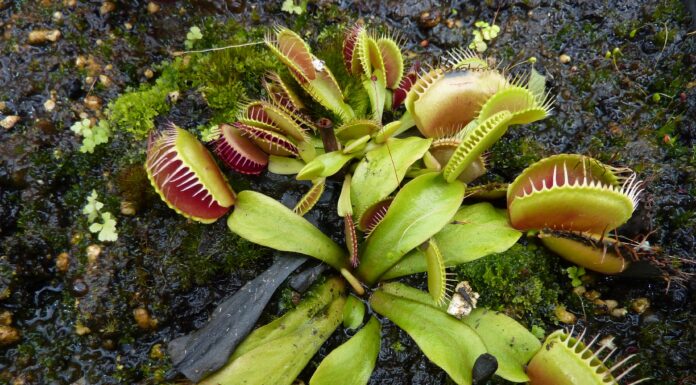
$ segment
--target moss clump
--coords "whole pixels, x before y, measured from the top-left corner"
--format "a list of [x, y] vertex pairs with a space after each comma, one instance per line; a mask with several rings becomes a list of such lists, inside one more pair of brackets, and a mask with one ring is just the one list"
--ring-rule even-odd
[[505, 312], [518, 319], [526, 318], [529, 325], [536, 324], [543, 324], [552, 319], [552, 311], [555, 305], [559, 300], [561, 289], [558, 283], [567, 281], [558, 273], [562, 271], [558, 263], [558, 259], [541, 248], [533, 245], [526, 245], [516, 244], [506, 252], [487, 256], [478, 260], [459, 266], [456, 270], [458, 281], [467, 280], [481, 296], [479, 303], [482, 306]]
[[153, 85], [145, 84], [136, 90], [125, 93], [109, 104], [108, 113], [110, 126], [130, 133], [139, 139], [144, 138], [154, 126], [154, 118], [160, 114], [168, 111], [170, 106], [167, 100], [169, 93], [178, 89], [178, 72], [174, 66], [165, 64], [161, 67], [162, 74]]
[[[184, 92], [190, 90], [197, 91], [203, 96], [213, 113], [211, 123], [233, 120], [239, 103], [245, 100], [248, 95], [255, 96], [259, 94], [261, 89], [260, 77], [268, 70], [277, 69], [278, 63], [263, 45], [238, 47], [204, 53], [193, 53], [164, 62], [158, 66], [159, 77], [154, 84], [143, 84], [137, 89], [124, 93], [110, 104], [108, 110], [108, 120], [111, 126], [130, 133], [140, 140], [154, 127], [154, 118], [169, 111], [171, 104], [168, 96], [174, 91]], [[194, 49], [243, 44], [261, 41], [266, 28], [256, 28], [246, 29], [233, 21], [222, 23], [212, 20], [207, 20], [202, 28], [204, 38], [196, 41]]]

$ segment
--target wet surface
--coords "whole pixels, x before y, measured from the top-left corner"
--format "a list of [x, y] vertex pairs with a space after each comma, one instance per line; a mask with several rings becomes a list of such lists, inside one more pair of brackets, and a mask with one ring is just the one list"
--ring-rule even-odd
[[[696, 90], [696, 39], [687, 9], [679, 1], [615, 2], [597, 0], [569, 3], [542, 0], [473, 2], [395, 1], [314, 1], [306, 14], [296, 18], [280, 11], [280, 5], [245, 1], [200, 0], [193, 2], [161, 1], [157, 12], [150, 13], [146, 2], [0, 2], [0, 103], [0, 120], [17, 115], [21, 120], [9, 129], [0, 128], [0, 310], [9, 310], [22, 339], [0, 349], [0, 383], [71, 384], [161, 383], [171, 364], [153, 348], [202, 326], [219, 302], [271, 265], [272, 253], [230, 235], [224, 220], [205, 226], [185, 221], [162, 203], [145, 181], [141, 166], [145, 142], [119, 132], [92, 154], [79, 153], [80, 141], [68, 127], [82, 118], [101, 118], [104, 106], [130, 87], [155, 83], [162, 60], [171, 60], [170, 51], [182, 50], [189, 26], [234, 20], [249, 28], [281, 23], [302, 31], [312, 42], [326, 25], [349, 24], [360, 18], [373, 27], [386, 26], [402, 35], [407, 59], [417, 55], [426, 64], [442, 56], [444, 50], [468, 45], [475, 20], [500, 24], [501, 32], [486, 53], [506, 67], [534, 55], [556, 98], [554, 115], [546, 121], [512, 129], [492, 150], [489, 180], [510, 181], [526, 165], [544, 156], [561, 152], [583, 152], [610, 164], [632, 167], [647, 182], [642, 204], [623, 232], [631, 238], [651, 234], [648, 240], [668, 254], [693, 260], [696, 247]], [[597, 276], [585, 285], [630, 311], [622, 318], [603, 314], [588, 298], [573, 296], [569, 279], [560, 271], [558, 277], [567, 307], [592, 334], [615, 335], [620, 357], [636, 352], [642, 365], [631, 379], [649, 376], [658, 384], [696, 384], [693, 364], [696, 360], [696, 289], [693, 280], [668, 286], [662, 281]], [[382, 348], [372, 384], [447, 384], [447, 376], [425, 358], [405, 332], [385, 322]], [[267, 174], [262, 177], [229, 176], [235, 189], [251, 188], [270, 195], [291, 206], [309, 186], [285, 177]], [[114, 243], [98, 243], [81, 211], [91, 190], [96, 189], [107, 210], [117, 215], [119, 240]], [[171, 120], [189, 129], [205, 123], [213, 115], [197, 90], [183, 90], [180, 99], [160, 121]], [[343, 224], [330, 214], [335, 206], [328, 193], [309, 217], [338, 241]], [[27, 43], [30, 31], [60, 30], [61, 39], [35, 46]], [[306, 379], [322, 357], [346, 338], [340, 329], [303, 373]], [[630, 309], [632, 299], [647, 297], [652, 305], [642, 315]], [[126, 199], [137, 203], [136, 216], [120, 214], [120, 202]], [[142, 328], [133, 315], [136, 309], [146, 309], [152, 327]], [[266, 319], [281, 311], [285, 291], [273, 299]], [[70, 255], [65, 269], [59, 268], [56, 257], [65, 251]], [[569, 63], [558, 61], [561, 54], [569, 55]], [[546, 322], [547, 333], [559, 326]], [[98, 255], [87, 247], [100, 244]]]

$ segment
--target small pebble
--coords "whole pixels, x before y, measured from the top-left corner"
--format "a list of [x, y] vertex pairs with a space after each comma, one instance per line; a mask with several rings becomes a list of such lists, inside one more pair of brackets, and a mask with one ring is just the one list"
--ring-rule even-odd
[[586, 291], [586, 290], [585, 286], [581, 285], [582, 286], [578, 286], [574, 288], [573, 289], [573, 293], [579, 296], [583, 295]]
[[574, 324], [576, 321], [576, 316], [568, 311], [566, 309], [564, 306], [557, 306], [554, 311], [555, 314], [559, 321], [566, 324]]
[[101, 109], [102, 105], [102, 99], [97, 96], [93, 95], [89, 95], [84, 99], [84, 103], [86, 107], [92, 110], [97, 110]]
[[418, 24], [421, 28], [428, 29], [433, 28], [439, 24], [441, 20], [441, 13], [438, 11], [428, 12], [430, 11], [424, 11], [419, 15]]
[[91, 333], [91, 329], [80, 322], [78, 321], [75, 326], [75, 330], [76, 334], [80, 336], [85, 335]]
[[100, 83], [106, 87], [108, 87], [112, 85], [112, 80], [106, 75], [102, 75], [99, 75], [99, 79]]
[[74, 8], [77, 4], [77, 0], [65, 0], [64, 3], [67, 7], [72, 8]]
[[7, 108], [7, 103], [4, 101], [0, 101], [0, 112], [4, 112]]
[[571, 61], [571, 57], [570, 56], [566, 54], [563, 54], [559, 56], [559, 59], [560, 63], [565, 64], [569, 63]]
[[49, 112], [53, 110], [55, 108], [56, 104], [52, 99], [49, 99], [44, 102], [44, 106], [45, 110]]
[[618, 304], [619, 303], [615, 300], [605, 300], [604, 302], [608, 310], [611, 311], [617, 308]]
[[34, 30], [29, 33], [28, 43], [32, 45], [38, 45], [43, 44], [49, 42], [54, 42], [58, 41], [61, 37], [61, 32], [58, 30]]
[[56, 268], [59, 272], [64, 273], [68, 270], [69, 266], [70, 258], [69, 254], [66, 252], [61, 252], [56, 258]]
[[0, 325], [7, 326], [11, 325], [12, 321], [12, 313], [8, 310], [6, 310], [1, 313], [0, 314]]
[[71, 290], [75, 296], [80, 297], [84, 296], [89, 290], [87, 284], [80, 278], [78, 278], [72, 281]]
[[650, 302], [647, 298], [643, 297], [642, 297], [634, 299], [631, 303], [631, 309], [635, 312], [639, 314], [641, 314], [645, 312], [650, 306]]
[[86, 252], [88, 260], [89, 263], [92, 264], [96, 262], [101, 252], [101, 248], [99, 245], [93, 244], [91, 245], [90, 245], [86, 248]]
[[587, 299], [592, 301], [596, 299], [600, 298], [601, 294], [597, 291], [596, 290], [593, 290], [586, 292], [584, 295]]
[[9, 115], [0, 121], [0, 127], [1, 125], [4, 129], [8, 130], [15, 126], [15, 125], [18, 121], [19, 123], [20, 117], [16, 115]]
[[152, 318], [147, 309], [141, 307], [134, 310], [133, 313], [136, 323], [141, 329], [146, 330], [154, 329], [157, 325], [157, 320]]
[[125, 22], [124, 25], [123, 25], [126, 30], [131, 30], [133, 28], [133, 24], [129, 22]]
[[58, 11], [55, 11], [52, 16], [54, 22], [59, 23], [63, 21], [63, 16], [62, 12]]
[[136, 211], [136, 206], [133, 202], [129, 201], [122, 201], [120, 204], [120, 211], [122, 215], [131, 216], [135, 215]]
[[116, 8], [116, 4], [110, 1], [107, 1], [103, 2], [99, 10], [100, 14], [103, 15], [107, 14], [115, 10]]
[[419, 43], [421, 47], [425, 48], [426, 47], [429, 45], [429, 41], [426, 39], [423, 40]]
[[154, 72], [150, 69], [149, 68], [144, 71], [144, 74], [147, 79], [152, 79], [150, 78], [154, 77]]
[[79, 55], [75, 60], [75, 66], [80, 69], [81, 69], [87, 64], [87, 60], [84, 55]]
[[5, 325], [0, 325], [0, 346], [8, 346], [13, 344], [19, 341], [21, 337], [19, 330], [11, 326]]
[[150, 1], [147, 5], [147, 9], [148, 13], [153, 14], [157, 13], [160, 9], [160, 7], [157, 3]]
[[621, 318], [625, 317], [628, 312], [628, 310], [624, 308], [616, 308], [610, 311], [611, 316], [617, 318]]

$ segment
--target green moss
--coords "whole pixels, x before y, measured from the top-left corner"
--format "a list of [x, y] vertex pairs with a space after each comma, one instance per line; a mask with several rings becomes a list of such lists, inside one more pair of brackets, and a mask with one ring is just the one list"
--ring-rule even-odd
[[536, 246], [517, 244], [504, 253], [491, 255], [469, 263], [459, 266], [456, 270], [458, 281], [467, 280], [480, 295], [479, 305], [498, 310], [503, 310], [519, 319], [526, 318], [529, 325], [536, 324], [543, 324], [552, 319], [552, 309], [559, 300], [561, 289], [558, 282], [565, 282], [557, 257]]
[[122, 95], [114, 101], [109, 104], [108, 110], [109, 122], [111, 126], [130, 133], [139, 139], [144, 138], [150, 130], [154, 127], [154, 123], [153, 119], [160, 114], [169, 110], [170, 106], [167, 100], [168, 93], [178, 89], [178, 72], [173, 66], [165, 64], [161, 66], [162, 74], [157, 80], [154, 85], [142, 85], [139, 89], [128, 92]]

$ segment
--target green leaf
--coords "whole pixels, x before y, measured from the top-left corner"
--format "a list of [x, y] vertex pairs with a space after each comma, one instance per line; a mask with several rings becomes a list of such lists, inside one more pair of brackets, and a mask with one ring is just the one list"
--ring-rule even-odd
[[[454, 217], [453, 223], [447, 225], [434, 236], [444, 257], [445, 265], [449, 267], [472, 261], [491, 254], [504, 252], [514, 245], [521, 236], [521, 232], [512, 228], [509, 224], [506, 210], [496, 208], [489, 203], [484, 202], [461, 207]], [[381, 279], [391, 279], [402, 276], [427, 271], [427, 265], [423, 251], [414, 249], [386, 273]]]
[[408, 333], [427, 357], [434, 363], [446, 371], [451, 378], [459, 385], [472, 385], [472, 370], [476, 359], [487, 351], [485, 345], [474, 330], [465, 324], [441, 310], [422, 303], [388, 294], [378, 288], [370, 299], [371, 306], [378, 313], [386, 317]]
[[228, 219], [227, 224], [231, 231], [252, 242], [278, 250], [298, 253], [314, 257], [327, 263], [338, 270], [348, 267], [347, 252], [342, 249], [334, 242], [309, 222], [272, 198], [250, 190], [239, 192], [235, 205], [235, 209]]
[[537, 99], [542, 100], [544, 96], [545, 92], [545, 80], [546, 82], [545, 76], [542, 75], [532, 67], [527, 87]]
[[342, 167], [357, 154], [344, 154], [340, 151], [333, 151], [318, 156], [304, 166], [297, 175], [297, 180], [312, 180], [321, 177], [329, 177], [340, 171]]
[[87, 199], [87, 203], [84, 207], [82, 211], [83, 214], [87, 215], [88, 219], [90, 223], [94, 222], [99, 215], [102, 208], [105, 205], [97, 200], [98, 196], [97, 190], [92, 190], [92, 192]]
[[[311, 297], [302, 301], [298, 307], [272, 322], [252, 332], [237, 348], [224, 367], [199, 383], [201, 385], [230, 385], [235, 384], [258, 385], [290, 385], [316, 352], [341, 322], [343, 308], [345, 301], [345, 284], [340, 278], [334, 278], [327, 281], [318, 288]], [[258, 365], [263, 362], [263, 371]]]
[[403, 179], [409, 167], [423, 156], [428, 149], [432, 140], [415, 137], [402, 139], [392, 138], [388, 139], [384, 145], [366, 153], [354, 172], [351, 185], [351, 199], [356, 217], [359, 219], [370, 206], [388, 197], [399, 185]]
[[381, 275], [395, 264], [409, 251], [427, 240], [442, 229], [455, 215], [464, 197], [465, 185], [458, 181], [447, 183], [439, 172], [422, 175], [412, 180], [403, 187], [397, 194], [383, 219], [367, 239], [357, 274], [368, 284], [374, 284]]
[[304, 13], [306, 9], [307, 4], [307, 0], [301, 0], [299, 5], [296, 5], [294, 0], [284, 0], [281, 7], [281, 11], [293, 14], [300, 15]]
[[362, 301], [356, 297], [351, 295], [347, 300], [343, 312], [343, 324], [345, 328], [353, 330], [358, 328], [361, 324], [362, 325], [365, 313], [365, 307]]
[[381, 329], [379, 321], [375, 317], [371, 317], [367, 324], [353, 337], [330, 353], [319, 365], [309, 382], [310, 385], [363, 385], [368, 383], [380, 350]]
[[541, 346], [540, 341], [522, 325], [505, 314], [482, 308], [473, 309], [471, 314], [461, 319], [463, 322], [475, 330], [485, 345], [489, 353], [496, 357], [499, 366], [496, 374], [509, 381], [516, 382], [525, 382], [530, 381], [524, 370], [526, 365]]
[[98, 241], [116, 241], [118, 238], [118, 234], [116, 230], [116, 221], [112, 217], [111, 213], [106, 212], [101, 215], [101, 217], [104, 222], [102, 225], [98, 235]]
[[270, 172], [281, 175], [286, 175], [297, 174], [305, 165], [305, 163], [299, 159], [270, 155], [269, 160], [268, 168]]

